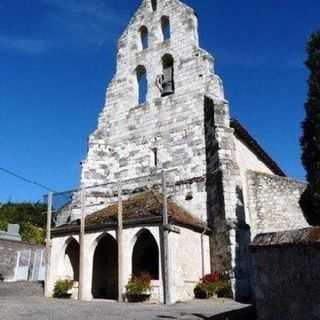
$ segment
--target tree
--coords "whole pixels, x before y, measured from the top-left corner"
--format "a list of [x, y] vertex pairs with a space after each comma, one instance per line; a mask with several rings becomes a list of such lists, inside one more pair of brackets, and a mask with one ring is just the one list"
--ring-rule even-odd
[[303, 135], [301, 139], [302, 155], [302, 161], [307, 173], [307, 177], [308, 185], [300, 200], [300, 204], [307, 220], [312, 225], [320, 225], [320, 31], [311, 34], [307, 47], [308, 58], [306, 62], [306, 65], [310, 71], [308, 99], [305, 105], [306, 117], [303, 123]]
[[45, 204], [37, 203], [8, 203], [0, 205], [0, 230], [6, 230], [8, 223], [15, 224], [19, 224], [21, 228], [20, 229], [20, 233], [23, 241], [30, 242], [28, 243], [43, 244], [45, 237], [46, 215], [47, 207]]

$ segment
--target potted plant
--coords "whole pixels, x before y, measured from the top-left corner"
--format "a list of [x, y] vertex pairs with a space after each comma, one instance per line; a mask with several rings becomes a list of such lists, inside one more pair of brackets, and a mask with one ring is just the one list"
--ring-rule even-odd
[[60, 280], [55, 283], [54, 292], [54, 298], [67, 299], [71, 298], [72, 294], [71, 292], [70, 292], [73, 287], [73, 285], [74, 281], [70, 280]]
[[149, 300], [151, 296], [151, 281], [152, 279], [149, 273], [142, 273], [138, 275], [133, 275], [129, 281], [126, 287], [126, 295], [128, 302], [143, 302]]
[[211, 298], [215, 296], [219, 298], [232, 298], [233, 294], [231, 288], [230, 280], [228, 274], [222, 274], [215, 272], [204, 276], [197, 285], [194, 290], [194, 294], [196, 299], [207, 299]]

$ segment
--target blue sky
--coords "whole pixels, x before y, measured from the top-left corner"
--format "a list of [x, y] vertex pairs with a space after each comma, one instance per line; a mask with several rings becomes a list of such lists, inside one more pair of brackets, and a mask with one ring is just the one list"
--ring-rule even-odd
[[[98, 116], [104, 103], [106, 86], [115, 71], [116, 42], [141, 0], [0, 0], [0, 166], [47, 185], [59, 191], [77, 187], [79, 180], [80, 161], [85, 157], [87, 137], [95, 128]], [[299, 144], [300, 124], [304, 116], [304, 103], [306, 96], [307, 71], [304, 66], [306, 40], [311, 31], [319, 29], [320, 0], [241, 0], [189, 0], [185, 2], [195, 8], [199, 17], [201, 46], [216, 57], [216, 71], [224, 81], [226, 95], [231, 105], [232, 115], [242, 122], [289, 175], [300, 179], [304, 179], [304, 171], [301, 165]], [[40, 200], [44, 191], [0, 172], [0, 201]]]

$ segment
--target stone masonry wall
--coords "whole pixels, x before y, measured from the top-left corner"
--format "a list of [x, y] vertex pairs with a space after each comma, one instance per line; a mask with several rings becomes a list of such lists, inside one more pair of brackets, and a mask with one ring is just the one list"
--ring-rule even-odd
[[0, 240], [0, 274], [4, 275], [5, 280], [14, 280], [15, 273], [15, 269], [17, 264], [18, 251], [27, 250], [31, 250], [31, 260], [33, 259], [35, 251], [38, 249], [43, 249], [42, 246], [31, 245], [23, 242], [6, 240]]
[[[174, 182], [192, 179], [206, 175], [206, 162], [204, 112], [204, 98], [207, 94], [216, 101], [225, 101], [221, 79], [214, 73], [213, 57], [198, 46], [198, 22], [193, 10], [178, 0], [158, 1], [157, 11], [152, 11], [151, 0], [144, 0], [120, 39], [118, 44], [117, 71], [107, 90], [106, 104], [99, 118], [98, 128], [89, 138], [89, 151], [83, 166], [81, 181], [84, 186], [91, 186], [117, 180], [136, 179], [136, 183], [129, 188], [145, 186], [147, 181], [140, 178], [151, 174], [155, 171], [154, 148], [158, 148], [158, 164], [169, 170], [169, 180]], [[156, 84], [157, 76], [162, 74], [162, 57], [169, 53], [174, 61], [175, 94], [161, 98], [161, 93]], [[138, 103], [138, 88], [136, 70], [138, 66], [145, 66], [148, 84], [147, 100], [143, 105]], [[194, 214], [206, 220], [207, 214], [205, 196], [200, 193], [198, 198], [194, 193]], [[109, 191], [107, 187], [92, 189], [87, 202], [96, 203], [100, 200], [105, 201], [104, 194]], [[164, 41], [161, 31], [161, 19], [164, 15], [170, 18], [171, 38]], [[142, 50], [139, 30], [143, 26], [147, 27], [149, 34], [149, 47]], [[177, 195], [178, 202], [185, 197], [185, 193]], [[78, 218], [78, 212], [74, 211], [74, 218]]]
[[[263, 244], [256, 245], [256, 241], [253, 242], [252, 250], [255, 272], [255, 284], [256, 304], [259, 320], [316, 320], [320, 319], [320, 261], [319, 230], [309, 229], [291, 231], [261, 235], [258, 242], [262, 240]], [[300, 241], [300, 235], [304, 233], [312, 236], [306, 241]], [[288, 243], [279, 243], [287, 240], [289, 239]]]
[[216, 103], [206, 96], [205, 112], [206, 126], [207, 175], [207, 204], [209, 224], [213, 231], [210, 244], [211, 256], [211, 263], [212, 271], [229, 272], [232, 279], [233, 289], [236, 299], [247, 299], [251, 296], [250, 287], [250, 273], [248, 261], [248, 247], [250, 240], [248, 237], [248, 226], [246, 225], [242, 183], [240, 171], [236, 156], [236, 147], [233, 129], [230, 128], [229, 107], [227, 103]]
[[299, 200], [305, 188], [305, 184], [301, 182], [286, 178], [272, 175], [249, 171], [247, 175], [248, 203], [249, 212], [251, 224], [251, 230], [252, 238], [259, 233], [263, 233], [303, 228], [308, 226], [301, 209], [299, 205]]

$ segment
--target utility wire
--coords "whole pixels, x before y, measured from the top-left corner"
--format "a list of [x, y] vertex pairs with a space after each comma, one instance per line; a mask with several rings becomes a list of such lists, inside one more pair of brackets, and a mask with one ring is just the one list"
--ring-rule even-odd
[[35, 185], [50, 192], [57, 192], [51, 189], [51, 188], [44, 185], [35, 181], [33, 181], [18, 174], [4, 168], [0, 167], [0, 171], [4, 172], [5, 173], [23, 181], [27, 183]]

